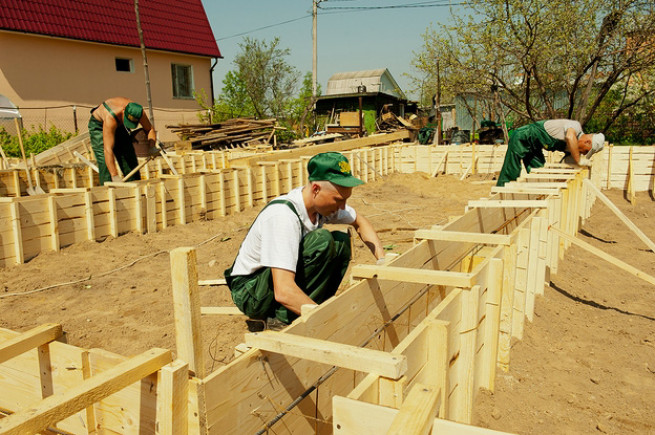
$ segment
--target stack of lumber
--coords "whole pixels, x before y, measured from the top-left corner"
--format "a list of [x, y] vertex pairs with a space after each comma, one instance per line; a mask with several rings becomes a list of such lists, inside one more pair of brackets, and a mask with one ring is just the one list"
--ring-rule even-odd
[[167, 125], [166, 127], [170, 129], [184, 140], [190, 141], [193, 149], [222, 149], [248, 146], [256, 144], [268, 143], [273, 135], [276, 119], [271, 119], [257, 120], [250, 118], [234, 118], [221, 123], [207, 125], [203, 124]]

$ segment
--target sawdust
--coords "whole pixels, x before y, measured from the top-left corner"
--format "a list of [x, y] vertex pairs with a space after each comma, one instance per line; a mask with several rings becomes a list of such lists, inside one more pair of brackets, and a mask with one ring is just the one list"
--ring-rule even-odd
[[[537, 298], [534, 324], [526, 324], [524, 339], [513, 344], [510, 373], [498, 372], [495, 393], [483, 392], [477, 398], [474, 424], [517, 433], [655, 433], [655, 362], [654, 287], [572, 246], [542, 298]], [[128, 356], [156, 347], [175, 349], [169, 251], [180, 246], [197, 246], [199, 280], [218, 279], [230, 264], [259, 207], [224, 218], [169, 228], [151, 235], [128, 234], [98, 242], [84, 242], [56, 252], [42, 254], [23, 265], [0, 268], [0, 297], [20, 292], [24, 295], [0, 298], [0, 326], [22, 331], [46, 322], [62, 323], [70, 344], [86, 348], [100, 348]], [[379, 231], [384, 245], [399, 254], [411, 247], [412, 230], [448, 222], [449, 217], [463, 214], [466, 201], [488, 196], [493, 182], [490, 177], [474, 176], [465, 181], [449, 176], [430, 177], [426, 174], [392, 175], [355, 189], [350, 204], [370, 219]], [[644, 245], [598, 201], [584, 230], [590, 235], [579, 237], [652, 275], [654, 254], [646, 251]], [[202, 322], [203, 345], [206, 350], [207, 368], [214, 370], [234, 358], [234, 346], [242, 342], [246, 327], [242, 317], [204, 316]], [[655, 216], [655, 203], [645, 194], [638, 195], [638, 207], [632, 208], [618, 192], [610, 192], [611, 197], [652, 240], [655, 235], [650, 216]], [[228, 288], [202, 286], [200, 296], [202, 306], [231, 306]], [[361, 242], [356, 242], [355, 263], [374, 263], [374, 258]], [[71, 283], [32, 293], [26, 293], [59, 283]]]

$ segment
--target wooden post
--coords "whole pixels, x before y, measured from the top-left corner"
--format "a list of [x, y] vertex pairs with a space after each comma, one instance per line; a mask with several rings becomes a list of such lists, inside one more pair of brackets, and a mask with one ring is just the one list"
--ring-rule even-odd
[[480, 385], [494, 392], [496, 367], [498, 351], [500, 324], [501, 298], [503, 283], [503, 260], [496, 258], [492, 258], [489, 263], [487, 296], [485, 310], [486, 322], [485, 327], [484, 346], [485, 356], [482, 364]]
[[167, 218], [167, 192], [164, 180], [159, 185], [159, 193], [161, 200], [162, 229], [164, 229], [168, 227]]
[[84, 192], [85, 208], [85, 218], [86, 222], [87, 236], [88, 240], [94, 241], [96, 239], [95, 228], [95, 221], [94, 217], [93, 204], [92, 193], [88, 190]]
[[205, 174], [198, 176], [200, 203], [200, 209], [201, 207], [200, 213], [205, 216], [205, 219], [208, 219], [207, 212], [208, 214], [207, 194], [207, 190]]
[[50, 223], [49, 227], [51, 239], [51, 246], [52, 250], [56, 252], [60, 250], [60, 242], [58, 228], [58, 217], [57, 210], [56, 197], [50, 194], [47, 199], [49, 213], [49, 217]]
[[110, 231], [110, 235], [114, 237], [118, 237], [118, 222], [116, 208], [115, 189], [110, 187], [107, 191], [108, 195], [109, 207], [109, 217]]
[[268, 203], [268, 193], [266, 175], [266, 166], [264, 165], [260, 165], [261, 172], [262, 186], [262, 198], [264, 203]]
[[523, 336], [524, 319], [525, 315], [526, 296], [529, 253], [529, 240], [530, 234], [528, 228], [520, 228], [517, 243], [517, 254], [514, 301], [512, 320], [512, 336], [520, 340]]
[[203, 356], [201, 328], [201, 318], [198, 281], [196, 265], [197, 261], [195, 248], [177, 248], [172, 250], [170, 255], [176, 338], [177, 353], [178, 357], [189, 364], [189, 369], [198, 377], [203, 377], [205, 372]]
[[443, 418], [447, 415], [448, 409], [447, 405], [449, 388], [448, 383], [449, 358], [448, 355], [448, 334], [449, 322], [437, 320], [426, 320], [429, 322], [428, 327], [428, 360], [431, 366], [431, 372], [428, 378], [431, 382], [429, 383], [440, 389], [440, 405], [439, 416]]
[[159, 435], [188, 435], [188, 427], [189, 367], [187, 363], [179, 359], [177, 359], [170, 364], [165, 366], [158, 372], [157, 393], [156, 433]]
[[233, 211], [234, 212], [240, 212], [241, 210], [240, 186], [239, 181], [239, 170], [234, 168], [233, 173], [233, 182], [235, 207]]
[[612, 153], [613, 145], [609, 144], [607, 148], [607, 172], [606, 189], [610, 189], [611, 187], [611, 175], [612, 157]]
[[226, 198], [225, 185], [225, 176], [223, 171], [222, 169], [220, 173], [219, 171], [219, 178], [220, 200], [220, 215], [222, 216], [226, 216], [227, 214]]
[[527, 286], [525, 296], [525, 313], [529, 321], [532, 322], [534, 318], [534, 308], [536, 288], [540, 285], [543, 287], [543, 276], [538, 276], [538, 263], [539, 241], [541, 221], [538, 217], [533, 217], [530, 222], [528, 256], [527, 279]]
[[511, 348], [513, 305], [514, 303], [514, 287], [516, 276], [516, 268], [517, 246], [516, 237], [512, 243], [504, 248], [503, 261], [504, 266], [501, 301], [498, 351], [498, 363], [500, 368], [505, 372], [509, 371], [510, 354]]
[[636, 205], [635, 183], [634, 178], [634, 172], [633, 151], [634, 147], [630, 145], [629, 150], [628, 175], [628, 198], [630, 202], [633, 206]]
[[144, 234], [144, 225], [143, 220], [144, 220], [142, 204], [141, 197], [141, 188], [142, 187], [138, 186], [133, 189], [135, 210], [135, 231], [139, 234]]
[[470, 290], [464, 289], [461, 294], [462, 301], [461, 306], [461, 320], [459, 332], [460, 336], [460, 348], [458, 378], [456, 381], [460, 390], [457, 395], [451, 403], [454, 407], [450, 410], [453, 411], [452, 419], [459, 422], [470, 424], [472, 419], [472, 412], [475, 392], [474, 388], [476, 341], [478, 318], [480, 286], [475, 284]]
[[156, 194], [154, 186], [149, 183], [145, 186], [146, 208], [146, 229], [149, 234], [157, 232], [157, 221], [156, 198]]
[[248, 205], [250, 208], [254, 207], [254, 189], [253, 174], [252, 170], [250, 166], [248, 166], [246, 170], [247, 181], [248, 195]]
[[186, 202], [186, 196], [184, 180], [184, 175], [178, 177], [177, 181], [178, 187], [179, 218], [180, 224], [184, 225], [187, 223]]

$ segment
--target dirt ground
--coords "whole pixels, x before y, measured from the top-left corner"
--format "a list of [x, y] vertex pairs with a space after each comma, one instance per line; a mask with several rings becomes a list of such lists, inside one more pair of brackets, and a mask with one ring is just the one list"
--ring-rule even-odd
[[[482, 391], [476, 402], [475, 425], [522, 434], [563, 433], [655, 433], [655, 296], [653, 286], [572, 245], [543, 298], [537, 298], [534, 324], [526, 324], [524, 339], [513, 344], [510, 373], [498, 372], [495, 392]], [[103, 348], [129, 357], [155, 346], [175, 350], [169, 250], [183, 246], [196, 246], [199, 280], [222, 278], [222, 271], [229, 266], [249, 226], [260, 207], [224, 218], [172, 227], [151, 235], [127, 234], [97, 242], [86, 242], [55, 252], [42, 254], [25, 264], [0, 269], [0, 326], [20, 331], [48, 322], [62, 323], [70, 344], [86, 348]], [[402, 253], [412, 246], [413, 230], [447, 222], [449, 217], [463, 214], [467, 201], [487, 197], [493, 182], [490, 176], [478, 175], [463, 181], [451, 176], [432, 177], [420, 173], [390, 176], [355, 189], [349, 203], [372, 221], [390, 252]], [[579, 237], [649, 274], [655, 274], [655, 255], [598, 200]], [[209, 371], [228, 363], [233, 357], [235, 345], [242, 342], [246, 329], [243, 317], [204, 316], [202, 330]], [[639, 194], [637, 207], [632, 207], [617, 190], [607, 194], [651, 239], [655, 239], [652, 218], [655, 214], [655, 202], [646, 194]], [[227, 287], [201, 287], [202, 306], [232, 305]], [[358, 241], [355, 254], [355, 263], [374, 263], [374, 257]]]

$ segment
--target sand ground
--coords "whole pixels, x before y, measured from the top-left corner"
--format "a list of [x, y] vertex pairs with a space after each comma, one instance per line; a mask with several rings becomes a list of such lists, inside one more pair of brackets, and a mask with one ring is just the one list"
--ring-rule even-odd
[[[573, 246], [542, 296], [537, 299], [534, 322], [526, 324], [523, 340], [514, 342], [509, 373], [498, 372], [495, 392], [482, 391], [477, 400], [474, 424], [522, 434], [569, 433], [655, 433], [655, 287]], [[218, 279], [230, 264], [250, 224], [258, 212], [258, 207], [231, 216], [172, 228], [150, 235], [129, 234], [68, 247], [59, 252], [45, 253], [24, 264], [0, 269], [0, 327], [23, 331], [46, 322], [62, 323], [69, 343], [86, 348], [100, 348], [129, 356], [156, 346], [175, 350], [169, 250], [183, 246], [196, 246], [199, 279]], [[371, 220], [391, 252], [402, 253], [412, 246], [413, 230], [447, 222], [450, 216], [462, 215], [468, 200], [487, 197], [493, 182], [491, 176], [477, 175], [463, 181], [450, 175], [431, 178], [425, 173], [388, 176], [355, 189], [349, 203]], [[655, 274], [655, 255], [598, 200], [579, 237], [651, 275]], [[210, 370], [216, 369], [232, 360], [234, 346], [242, 341], [246, 327], [242, 317], [210, 317], [203, 317], [202, 330]], [[636, 207], [629, 204], [618, 190], [606, 193], [651, 239], [655, 239], [655, 203], [647, 193], [639, 194]], [[203, 286], [200, 294], [202, 306], [232, 305], [227, 288]], [[355, 253], [355, 263], [374, 263], [373, 257], [359, 241]]]

